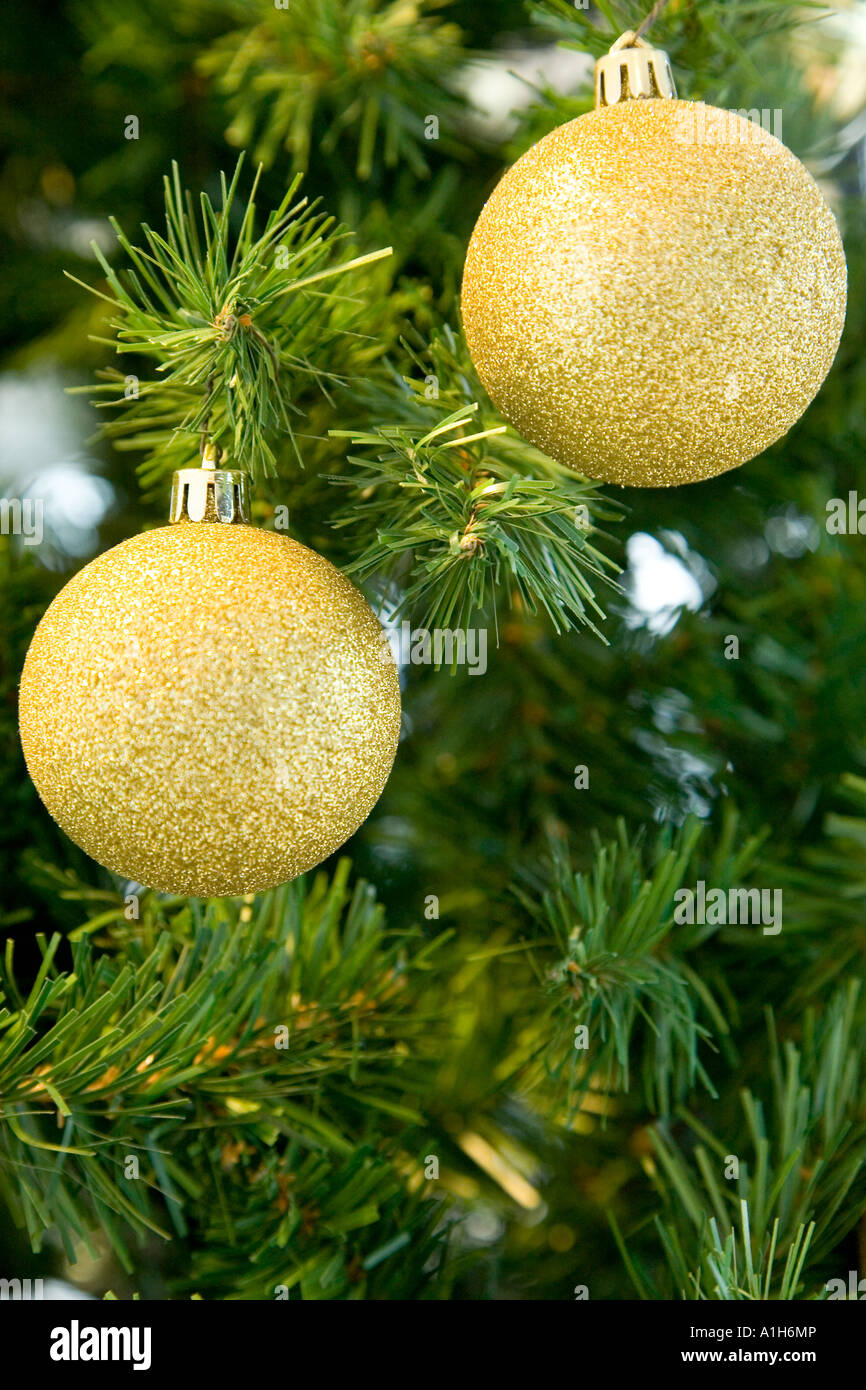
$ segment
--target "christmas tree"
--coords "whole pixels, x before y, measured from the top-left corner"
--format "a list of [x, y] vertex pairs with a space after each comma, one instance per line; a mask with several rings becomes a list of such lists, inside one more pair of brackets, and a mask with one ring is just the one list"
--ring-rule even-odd
[[[672, 0], [667, 4], [436, 0], [66, 0], [50, 21], [20, 2], [11, 8], [3, 62], [10, 149], [0, 179], [3, 334], [0, 575], [4, 815], [0, 1038], [0, 1270], [124, 1299], [302, 1300], [817, 1300], [866, 1273], [866, 990], [866, 746], [864, 742], [866, 373], [862, 364], [862, 7]], [[780, 139], [807, 166], [839, 223], [848, 263], [847, 323], [831, 372], [802, 419], [744, 466], [687, 487], [614, 487], [556, 461], [514, 430], [486, 392], [463, 338], [459, 296], [468, 243], [481, 210], [506, 168], [549, 132], [594, 108], [593, 63], [630, 30], [668, 52], [680, 95], [735, 113]], [[53, 822], [26, 772], [16, 717], [21, 670], [38, 620], [76, 570], [117, 543], [167, 524], [172, 475], [204, 460], [252, 476], [249, 521], [321, 554], [362, 590], [387, 631], [402, 687], [403, 731], [390, 779], [363, 827], [318, 867], [272, 887], [211, 898], [161, 890], [96, 863]], [[205, 742], [221, 711], [196, 710]], [[137, 733], [127, 730], [133, 788]]]

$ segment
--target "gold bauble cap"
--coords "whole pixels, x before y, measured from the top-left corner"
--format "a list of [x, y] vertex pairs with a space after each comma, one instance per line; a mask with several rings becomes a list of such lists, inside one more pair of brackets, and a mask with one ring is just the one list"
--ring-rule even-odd
[[596, 107], [612, 106], [626, 100], [660, 98], [677, 98], [677, 93], [668, 56], [663, 50], [654, 48], [629, 29], [614, 43], [608, 53], [595, 63], [595, 79]]
[[202, 466], [176, 470], [173, 475], [170, 508], [170, 522], [175, 523], [184, 521], [249, 524], [249, 476], [241, 470], [215, 468], [204, 462]]

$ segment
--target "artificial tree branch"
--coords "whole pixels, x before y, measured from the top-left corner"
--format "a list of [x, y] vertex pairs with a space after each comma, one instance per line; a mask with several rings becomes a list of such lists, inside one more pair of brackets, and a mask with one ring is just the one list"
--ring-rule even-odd
[[390, 254], [390, 247], [346, 260], [342, 253], [348, 234], [304, 198], [296, 199], [301, 177], [294, 177], [280, 205], [269, 214], [263, 232], [255, 233], [258, 170], [236, 234], [232, 230], [232, 214], [244, 158], [239, 160], [230, 184], [221, 176], [221, 200], [217, 209], [203, 192], [197, 216], [190, 194], [182, 190], [177, 165], [165, 183], [166, 228], [163, 234], [143, 225], [144, 246], [137, 246], [112, 222], [129, 266], [116, 271], [95, 245], [111, 294], [93, 291], [112, 305], [110, 343], [119, 355], [130, 355], [155, 365], [154, 375], [144, 381], [108, 371], [109, 384], [93, 388], [101, 405], [119, 413], [103, 430], [122, 447], [144, 451], [143, 475], [146, 483], [188, 462], [193, 435], [204, 435], [253, 476], [276, 472], [276, 439], [287, 433], [301, 462], [292, 423], [311, 384], [321, 387], [342, 380], [359, 305], [325, 286]]

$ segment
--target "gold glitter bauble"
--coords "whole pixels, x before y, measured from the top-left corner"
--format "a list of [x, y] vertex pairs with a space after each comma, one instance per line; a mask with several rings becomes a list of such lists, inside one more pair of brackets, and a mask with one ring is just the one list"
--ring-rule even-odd
[[395, 758], [401, 711], [398, 676], [377, 620], [359, 591], [323, 557], [292, 540], [247, 525], [181, 522], [128, 539], [87, 565], [57, 595], [36, 630], [24, 667], [20, 693], [21, 739], [29, 772], [49, 812], [72, 839], [101, 864], [137, 883], [184, 895], [221, 897], [260, 890], [287, 881], [328, 857], [360, 826], [380, 796]]
[[675, 99], [628, 100], [598, 109], [551, 132], [506, 173], [481, 212], [468, 251], [462, 290], [463, 320], [471, 357], [492, 400], [523, 436], [557, 460], [595, 478], [626, 485], [667, 486], [703, 479], [737, 467], [787, 432], [814, 397], [833, 361], [845, 319], [846, 263], [835, 220], [813, 179], [787, 147], [755, 123], [717, 108]]

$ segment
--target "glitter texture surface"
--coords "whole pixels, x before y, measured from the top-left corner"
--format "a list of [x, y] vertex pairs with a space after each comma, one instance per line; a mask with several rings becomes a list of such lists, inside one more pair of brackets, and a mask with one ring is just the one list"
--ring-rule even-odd
[[787, 432], [815, 395], [833, 362], [845, 318], [846, 260], [834, 218], [809, 172], [778, 139], [743, 117], [695, 102], [650, 99], [598, 109], [551, 132], [506, 173], [481, 212], [468, 249], [462, 292], [464, 328], [472, 359], [493, 401], [523, 436], [562, 463], [605, 481], [638, 486], [669, 486], [713, 476], [746, 462]]
[[306, 871], [337, 849], [361, 825], [382, 792], [396, 754], [401, 714], [399, 682], [378, 622], [359, 591], [322, 556], [285, 537], [244, 525], [178, 523], [131, 538], [86, 565], [58, 594], [37, 628], [25, 662], [20, 691], [20, 736], [29, 772], [49, 812], [72, 839], [97, 861], [134, 882], [187, 896], [233, 895], [271, 887]]

